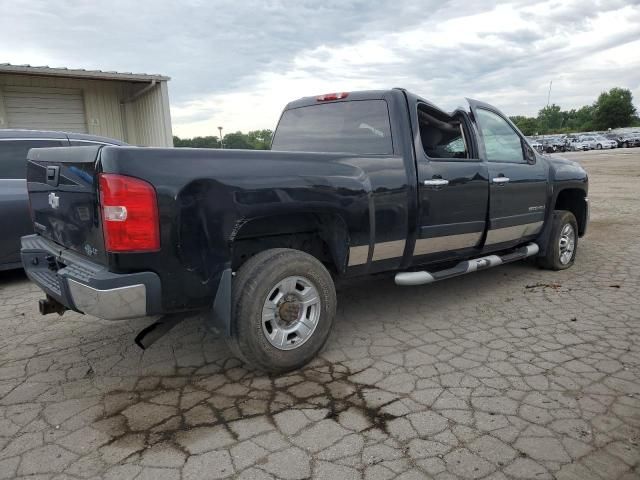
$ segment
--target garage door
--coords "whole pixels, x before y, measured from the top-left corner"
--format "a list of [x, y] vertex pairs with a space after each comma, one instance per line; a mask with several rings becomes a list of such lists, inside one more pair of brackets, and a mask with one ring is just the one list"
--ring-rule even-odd
[[71, 132], [86, 133], [87, 129], [82, 91], [77, 89], [11, 86], [3, 86], [3, 92], [9, 128], [19, 128], [45, 130], [58, 130]]

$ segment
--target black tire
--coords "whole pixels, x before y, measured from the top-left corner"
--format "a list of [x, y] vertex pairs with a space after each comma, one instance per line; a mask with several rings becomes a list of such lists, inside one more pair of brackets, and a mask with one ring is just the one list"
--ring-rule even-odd
[[[578, 227], [575, 217], [572, 212], [561, 210], [555, 210], [552, 216], [552, 223], [549, 244], [547, 248], [546, 255], [537, 259], [538, 265], [543, 268], [553, 270], [563, 270], [572, 266], [575, 260], [578, 246]], [[570, 256], [565, 255], [564, 260], [569, 256], [568, 261], [561, 260], [561, 253], [567, 253], [560, 247], [561, 239], [563, 232], [569, 225], [573, 231], [573, 247]]]
[[[232, 305], [232, 336], [226, 341], [235, 355], [250, 365], [261, 370], [278, 373], [292, 370], [302, 367], [314, 358], [324, 345], [330, 333], [334, 320], [337, 302], [334, 284], [330, 274], [321, 262], [311, 255], [297, 250], [278, 248], [264, 251], [249, 259], [237, 272], [233, 280]], [[282, 351], [271, 344], [263, 330], [262, 317], [262, 310], [269, 294], [275, 286], [284, 279], [293, 276], [304, 277], [316, 290], [320, 299], [319, 310], [319, 317], [312, 333], [296, 348]]]
[[602, 150], [602, 146], [601, 144], [597, 144], [596, 149], [600, 150], [601, 148]]
[[624, 147], [622, 148], [629, 148], [629, 144], [628, 142], [624, 142], [622, 146]]

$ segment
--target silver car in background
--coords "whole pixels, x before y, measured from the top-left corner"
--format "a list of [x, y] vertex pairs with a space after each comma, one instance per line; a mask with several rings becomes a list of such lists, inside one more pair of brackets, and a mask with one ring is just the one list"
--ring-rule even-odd
[[617, 148], [618, 146], [618, 142], [614, 140], [607, 138], [602, 135], [598, 135], [594, 136], [596, 143], [595, 149], [610, 149]]
[[26, 181], [26, 162], [27, 152], [32, 148], [67, 146], [114, 145], [125, 145], [124, 143], [114, 139], [83, 134], [48, 131], [0, 129], [0, 223], [2, 230], [0, 237], [0, 270], [8, 270], [22, 267], [20, 256], [20, 238], [33, 232], [32, 223], [28, 207], [28, 199]]

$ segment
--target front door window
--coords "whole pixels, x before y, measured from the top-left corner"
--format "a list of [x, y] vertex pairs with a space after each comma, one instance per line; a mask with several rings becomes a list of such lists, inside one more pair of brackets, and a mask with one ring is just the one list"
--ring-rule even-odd
[[493, 112], [483, 109], [477, 109], [477, 122], [482, 133], [488, 162], [526, 163], [520, 137], [506, 121], [501, 117]]

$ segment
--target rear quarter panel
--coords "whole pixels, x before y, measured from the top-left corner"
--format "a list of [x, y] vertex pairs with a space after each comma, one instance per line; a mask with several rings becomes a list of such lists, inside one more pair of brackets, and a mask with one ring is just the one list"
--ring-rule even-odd
[[389, 167], [384, 160], [341, 154], [228, 150], [125, 148], [105, 147], [101, 150], [100, 167], [104, 172], [124, 174], [144, 179], [154, 185], [157, 193], [161, 232], [161, 252], [140, 254], [110, 254], [110, 269], [123, 272], [152, 270], [161, 275], [165, 308], [170, 311], [205, 305], [212, 300], [223, 270], [230, 267], [234, 237], [245, 222], [255, 218], [301, 213], [317, 213], [338, 215], [349, 228], [349, 242], [369, 243], [372, 182], [365, 170], [374, 164], [380, 172]]

